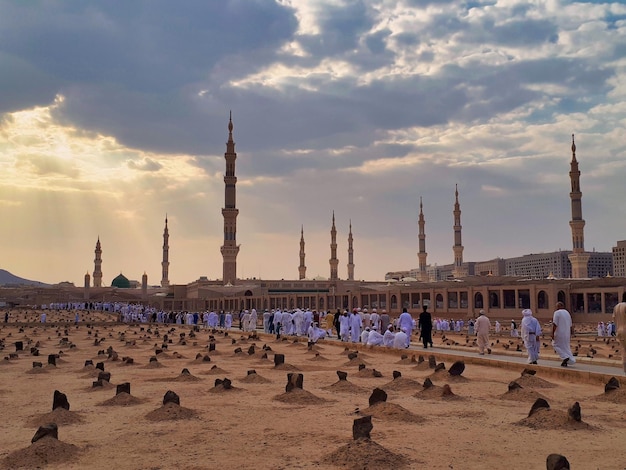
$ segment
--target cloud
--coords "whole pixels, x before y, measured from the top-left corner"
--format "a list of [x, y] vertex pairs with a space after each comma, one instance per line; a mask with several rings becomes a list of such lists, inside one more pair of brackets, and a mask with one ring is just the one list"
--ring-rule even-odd
[[31, 155], [21, 154], [23, 155], [18, 155], [15, 164], [17, 169], [21, 171], [27, 171], [39, 176], [48, 176], [52, 175], [65, 176], [72, 178], [79, 176], [79, 171], [71, 162], [55, 156], [35, 155]]
[[163, 168], [163, 165], [149, 158], [144, 158], [140, 162], [132, 161], [134, 160], [128, 161], [128, 167], [132, 169], [140, 170], [141, 171], [154, 172], [158, 171]]
[[[429, 262], [451, 262], [454, 184], [459, 184], [466, 259], [478, 260], [569, 247], [569, 135], [577, 135], [588, 245], [608, 249], [623, 229], [626, 208], [613, 204], [626, 149], [623, 139], [626, 92], [624, 49], [626, 7], [620, 2], [512, 2], [441, 0], [366, 1], [320, 0], [305, 2], [255, 0], [169, 2], [165, 0], [94, 3], [72, 0], [64, 2], [3, 2], [0, 23], [0, 205], [18, 223], [0, 237], [0, 243], [14, 245], [15, 240], [36, 244], [42, 227], [67, 258], [17, 246], [9, 261], [37, 267], [44, 256], [48, 268], [64, 265], [60, 278], [71, 279], [91, 266], [96, 235], [106, 240], [106, 272], [117, 274], [121, 268], [135, 279], [146, 269], [151, 279], [159, 279], [164, 214], [170, 219], [172, 276], [178, 282], [221, 275], [223, 184], [228, 116], [232, 109], [237, 153], [240, 260], [246, 272], [281, 278], [296, 274], [299, 228], [304, 223], [310, 272], [327, 274], [330, 216], [335, 209], [343, 245], [349, 220], [353, 220], [358, 278], [376, 279], [388, 271], [416, 266], [418, 200], [424, 198]], [[342, 245], [339, 266], [346, 266]]]

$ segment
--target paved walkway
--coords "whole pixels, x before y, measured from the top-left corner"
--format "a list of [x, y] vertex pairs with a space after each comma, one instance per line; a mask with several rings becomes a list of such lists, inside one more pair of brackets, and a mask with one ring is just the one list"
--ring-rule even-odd
[[[413, 341], [408, 349], [404, 350], [390, 349], [397, 352], [408, 351], [412, 354], [435, 355], [438, 359], [443, 358], [449, 360], [462, 359], [467, 362], [498, 367], [519, 369], [520, 366], [527, 366], [565, 377], [570, 377], [574, 378], [583, 376], [588, 379], [603, 381], [611, 376], [622, 377], [626, 376], [620, 361], [605, 360], [582, 357], [576, 357], [577, 363], [564, 368], [560, 365], [562, 361], [551, 351], [547, 353], [548, 347], [542, 352], [537, 365], [528, 366], [526, 352], [509, 351], [502, 353], [480, 355], [476, 352], [452, 346], [435, 346], [424, 349], [422, 345]], [[365, 348], [361, 343], [342, 343], [360, 350]], [[335, 337], [327, 337], [324, 341], [341, 342]]]

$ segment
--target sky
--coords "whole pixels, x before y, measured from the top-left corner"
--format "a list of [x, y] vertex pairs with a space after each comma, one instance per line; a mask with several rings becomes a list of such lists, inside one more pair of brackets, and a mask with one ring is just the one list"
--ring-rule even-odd
[[305, 230], [307, 277], [329, 276], [330, 232], [333, 210], [336, 218], [340, 278], [346, 278], [348, 226], [353, 225], [355, 278], [382, 281], [386, 272], [417, 267], [419, 202], [423, 200], [428, 264], [452, 264], [454, 193], [458, 184], [465, 262], [571, 249], [569, 179], [572, 133], [575, 137], [580, 168], [586, 250], [608, 251], [626, 236], [626, 131], [626, 5], [623, 1], [501, 0], [112, 0], [100, 3], [80, 0], [0, 1], [0, 267], [22, 277], [49, 283], [69, 281], [82, 286], [84, 274], [93, 272], [95, 241], [101, 240], [103, 281], [107, 286], [118, 273], [139, 281], [145, 271], [151, 285], [160, 283], [164, 219], [169, 218], [170, 283], [185, 284], [204, 276], [221, 279], [225, 159], [228, 119], [231, 111], [236, 141], [238, 275], [242, 278], [287, 279], [298, 277], [300, 230]]

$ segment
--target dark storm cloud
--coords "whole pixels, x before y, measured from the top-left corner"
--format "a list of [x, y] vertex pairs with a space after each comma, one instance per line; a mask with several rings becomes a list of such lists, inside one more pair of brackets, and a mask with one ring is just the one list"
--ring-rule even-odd
[[[529, 9], [513, 7], [512, 20], [497, 26], [492, 19], [472, 25], [463, 12], [478, 6], [478, 2], [451, 7], [452, 1], [408, 1], [414, 8], [445, 4], [447, 9], [437, 14], [420, 31], [395, 34], [385, 28], [377, 30], [376, 11], [363, 1], [324, 6], [316, 15], [320, 34], [296, 35], [298, 24], [293, 10], [271, 1], [192, 1], [179, 4], [168, 0], [90, 3], [76, 0], [59, 3], [0, 2], [0, 65], [7, 65], [8, 73], [0, 74], [3, 96], [0, 111], [50, 103], [57, 92], [67, 98], [54, 112], [60, 122], [114, 137], [124, 145], [156, 152], [220, 156], [226, 148], [228, 111], [232, 109], [239, 152], [250, 155], [255, 174], [281, 175], [318, 166], [331, 169], [352, 167], [370, 159], [403, 157], [412, 147], [371, 146], [389, 130], [444, 125], [448, 123], [484, 121], [538, 100], [556, 98], [559, 104], [544, 107], [544, 115], [564, 109], [583, 109], [594, 104], [592, 97], [605, 92], [615, 71], [610, 67], [600, 68], [589, 58], [523, 60], [497, 65], [470, 62], [442, 65], [429, 75], [385, 73], [362, 84], [360, 74], [377, 70], [395, 61], [392, 45], [409, 49], [457, 34], [464, 42], [499, 43], [524, 47], [552, 41], [559, 33], [552, 21], [525, 18]], [[283, 82], [279, 87], [256, 83], [233, 87], [232, 83], [276, 62], [310, 68], [327, 58], [347, 62], [359, 70], [354, 76], [316, 71]], [[281, 48], [290, 41], [297, 41], [310, 55], [303, 57], [291, 56]], [[435, 46], [419, 53], [421, 62], [435, 62], [438, 51]], [[537, 90], [540, 84], [555, 84], [569, 88], [562, 94]], [[215, 159], [198, 157], [198, 166], [215, 172]], [[358, 150], [335, 153], [349, 145]]]
[[361, 36], [369, 31], [374, 24], [373, 19], [364, 1], [359, 0], [343, 5], [327, 5], [325, 9], [320, 11], [318, 20], [320, 32], [314, 35], [301, 35], [298, 40], [304, 49], [316, 57], [334, 56], [357, 48]]

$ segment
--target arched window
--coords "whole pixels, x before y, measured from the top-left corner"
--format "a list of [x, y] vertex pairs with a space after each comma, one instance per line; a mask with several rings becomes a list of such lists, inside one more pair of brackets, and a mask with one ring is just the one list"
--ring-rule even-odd
[[560, 302], [564, 303], [566, 306], [566, 296], [564, 291], [560, 290], [557, 294], [557, 301]]
[[290, 301], [290, 308], [292, 311], [295, 307], [295, 300], [292, 298]]
[[477, 292], [474, 297], [474, 307], [479, 309], [483, 308], [483, 297], [482, 293], [478, 292]]
[[324, 309], [324, 299], [325, 298], [321, 297], [319, 299], [319, 308], [320, 310]]
[[251, 290], [246, 290], [244, 294], [244, 296], [252, 296], [253, 294]]
[[397, 299], [396, 295], [392, 295], [390, 299], [391, 305], [391, 309], [396, 309], [397, 307]]
[[353, 296], [352, 299], [352, 308], [357, 308], [358, 306], [358, 300], [357, 296]]
[[498, 293], [493, 291], [489, 293], [489, 307], [494, 308], [499, 308], [500, 306]]
[[443, 309], [443, 295], [440, 293], [438, 293], [435, 298], [436, 306], [437, 309]]
[[537, 305], [539, 309], [545, 309], [549, 308], [549, 300], [548, 296], [546, 292], [542, 290], [543, 291], [539, 291], [537, 299]]

